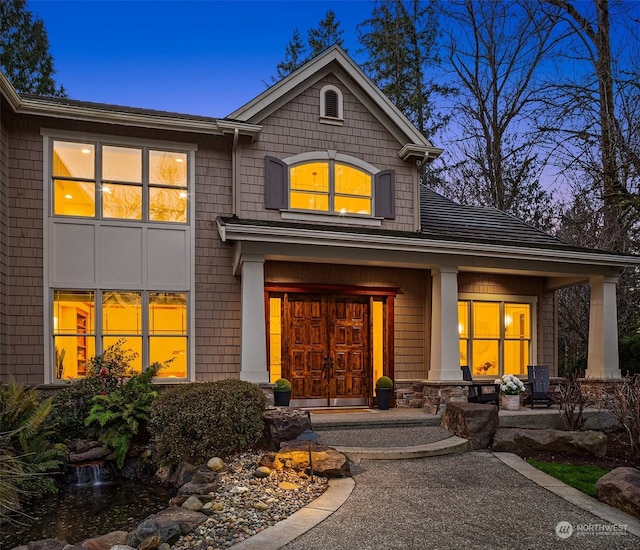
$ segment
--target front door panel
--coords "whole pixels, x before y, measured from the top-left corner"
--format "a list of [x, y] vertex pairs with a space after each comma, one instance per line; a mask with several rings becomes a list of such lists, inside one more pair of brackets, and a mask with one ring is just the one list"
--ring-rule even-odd
[[370, 360], [369, 339], [369, 297], [332, 296], [299, 294], [285, 294], [283, 302], [283, 376], [292, 382], [292, 404], [299, 406], [331, 406], [366, 405], [369, 397]]

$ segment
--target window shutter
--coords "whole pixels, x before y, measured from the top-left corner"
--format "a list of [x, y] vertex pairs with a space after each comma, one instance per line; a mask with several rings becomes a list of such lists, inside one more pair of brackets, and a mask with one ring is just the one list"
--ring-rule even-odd
[[388, 219], [395, 219], [395, 171], [391, 170], [385, 170], [376, 174], [374, 179], [375, 193], [375, 216]]
[[265, 208], [270, 209], [286, 209], [288, 205], [288, 166], [280, 160], [274, 157], [266, 156], [265, 159]]
[[336, 91], [332, 90], [325, 91], [324, 101], [325, 99], [325, 116], [328, 117], [339, 118], [338, 107], [338, 95]]

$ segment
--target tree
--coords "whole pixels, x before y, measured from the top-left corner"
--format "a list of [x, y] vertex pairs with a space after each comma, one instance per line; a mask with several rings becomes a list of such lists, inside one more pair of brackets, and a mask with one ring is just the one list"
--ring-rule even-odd
[[447, 165], [440, 185], [446, 193], [460, 202], [492, 206], [544, 229], [550, 228], [554, 215], [551, 198], [539, 182], [544, 165], [539, 149], [544, 136], [539, 133], [535, 122], [543, 90], [538, 70], [549, 54], [553, 41], [554, 22], [526, 1], [460, 0], [449, 4], [448, 19], [453, 25], [449, 32], [449, 61], [455, 84], [461, 89], [452, 107], [457, 116], [453, 150], [445, 159]]
[[392, 0], [377, 0], [374, 5], [371, 18], [358, 25], [358, 39], [369, 57], [363, 64], [363, 68], [376, 84], [419, 130], [425, 137], [430, 137], [446, 124], [447, 118], [435, 108], [435, 98], [446, 96], [453, 93], [453, 89], [439, 84], [433, 79], [427, 77], [427, 71], [434, 70], [440, 65], [441, 60], [438, 50], [438, 39], [440, 35], [437, 10], [435, 2]]
[[311, 59], [326, 49], [335, 44], [343, 47], [344, 40], [341, 37], [344, 31], [340, 27], [340, 22], [336, 20], [336, 16], [334, 12], [330, 10], [326, 12], [325, 18], [321, 20], [317, 28], [309, 30], [307, 44], [303, 42], [298, 28], [294, 29], [291, 39], [285, 47], [285, 58], [277, 64], [277, 77], [271, 77], [271, 83], [275, 82], [287, 76]]
[[53, 78], [55, 72], [53, 68], [53, 59], [49, 51], [49, 42], [43, 21], [35, 16], [27, 9], [25, 0], [0, 0], [0, 66], [18, 92], [31, 93], [54, 96], [66, 96], [64, 88], [57, 85]]

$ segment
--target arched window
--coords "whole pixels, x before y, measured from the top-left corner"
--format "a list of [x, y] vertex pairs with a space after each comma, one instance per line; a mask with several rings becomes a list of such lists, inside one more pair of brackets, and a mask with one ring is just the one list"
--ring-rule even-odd
[[328, 119], [334, 122], [343, 120], [343, 100], [341, 91], [335, 86], [331, 85], [327, 85], [322, 88], [320, 93], [321, 119]]

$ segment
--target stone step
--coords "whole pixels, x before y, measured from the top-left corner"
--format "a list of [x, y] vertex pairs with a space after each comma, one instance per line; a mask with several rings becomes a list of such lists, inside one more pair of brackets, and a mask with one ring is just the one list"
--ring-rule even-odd
[[337, 420], [329, 419], [316, 419], [312, 413], [311, 421], [314, 431], [329, 431], [345, 429], [376, 429], [388, 427], [396, 427], [400, 428], [404, 427], [427, 426], [439, 426], [441, 422], [441, 418], [437, 416], [422, 415], [411, 418], [389, 418], [373, 419], [369, 418], [363, 419], [349, 419], [341, 418]]
[[420, 458], [453, 454], [460, 454], [469, 450], [469, 440], [455, 436], [454, 436], [435, 442], [422, 445], [402, 447], [375, 447], [371, 448], [357, 447], [333, 447], [339, 452], [344, 454], [351, 460], [371, 459], [380, 460], [394, 460], [416, 458]]

